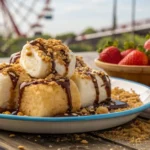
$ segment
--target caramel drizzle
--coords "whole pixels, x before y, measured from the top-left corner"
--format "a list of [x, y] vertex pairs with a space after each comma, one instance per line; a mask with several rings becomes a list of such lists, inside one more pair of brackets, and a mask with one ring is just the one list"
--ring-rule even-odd
[[20, 85], [19, 98], [18, 103], [18, 107], [14, 114], [17, 114], [19, 112], [21, 101], [23, 94], [23, 90], [24, 92], [25, 87], [32, 85], [40, 84], [44, 84], [48, 85], [49, 82], [54, 81], [64, 89], [65, 89], [66, 95], [67, 95], [68, 105], [69, 106], [68, 110], [70, 113], [73, 107], [72, 104], [72, 98], [70, 88], [70, 83], [69, 79], [65, 79], [65, 81], [58, 81], [54, 79], [50, 79], [52, 80], [39, 81], [25, 82], [24, 82]]
[[22, 52], [18, 52], [14, 54], [10, 57], [10, 59], [9, 63], [12, 64], [10, 63], [15, 63], [16, 62], [19, 57], [20, 59], [21, 53]]

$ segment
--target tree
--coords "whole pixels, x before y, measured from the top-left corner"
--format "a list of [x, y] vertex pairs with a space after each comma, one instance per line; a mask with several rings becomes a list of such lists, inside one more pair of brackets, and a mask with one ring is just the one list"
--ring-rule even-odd
[[56, 36], [56, 37], [54, 38], [59, 39], [63, 41], [67, 40], [67, 39], [76, 37], [76, 34], [72, 32], [68, 32], [70, 33], [61, 34]]
[[82, 34], [90, 34], [98, 32], [94, 29], [90, 27], [86, 29], [85, 29]]
[[86, 52], [93, 51], [93, 46], [89, 44], [81, 43], [77, 43], [79, 44], [73, 44], [69, 45], [69, 48], [74, 52]]

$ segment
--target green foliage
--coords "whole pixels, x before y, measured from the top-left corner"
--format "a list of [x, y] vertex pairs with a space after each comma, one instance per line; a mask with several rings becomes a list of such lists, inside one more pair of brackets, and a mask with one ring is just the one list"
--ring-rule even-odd
[[[35, 36], [31, 38], [26, 38], [22, 37], [14, 39], [15, 38], [5, 39], [0, 37], [0, 57], [8, 57], [13, 53], [20, 51], [21, 51], [23, 45], [28, 41], [30, 41], [36, 38], [37, 38], [39, 37]], [[40, 38], [44, 38], [47, 39], [52, 37], [48, 35], [47, 35], [41, 35]]]
[[119, 41], [118, 46], [120, 50], [121, 51], [131, 48], [135, 48], [139, 46], [137, 45], [144, 45], [145, 39], [145, 37], [144, 36], [136, 35], [134, 37], [134, 41], [133, 39], [133, 35], [131, 34], [122, 34], [121, 36], [117, 37], [114, 38], [114, 39], [111, 37], [107, 37], [103, 38], [100, 40], [99, 41], [96, 47], [98, 48], [96, 49], [101, 49], [102, 47], [102, 49], [106, 46], [108, 45], [109, 47], [108, 41], [112, 41], [109, 43], [112, 44], [114, 40], [117, 41]]
[[62, 34], [58, 35], [54, 38], [59, 39], [63, 41], [64, 41], [70, 38], [74, 38], [76, 35], [74, 33], [70, 32], [71, 33]]
[[150, 40], [150, 33], [148, 33], [145, 38], [148, 40], [149, 38]]
[[[129, 48], [136, 48], [140, 50], [141, 51], [145, 51], [143, 47], [145, 40], [146, 40], [144, 36], [136, 35], [135, 35], [134, 40], [133, 42], [133, 38], [132, 34], [122, 34], [121, 36], [115, 37], [109, 36], [111, 37], [105, 37], [99, 40], [96, 45], [93, 45], [89, 43], [83, 43], [73, 44], [69, 45], [70, 49], [74, 51], [75, 52], [83, 52], [95, 51], [95, 49], [98, 49], [99, 52], [105, 48], [111, 45], [119, 47], [120, 51], [122, 51]], [[11, 38], [7, 39], [3, 38], [0, 34], [0, 57], [9, 57], [11, 54], [21, 50], [23, 45], [28, 41], [29, 41], [39, 37], [37, 36], [35, 36], [31, 38], [16, 38], [18, 39]], [[67, 40], [69, 38], [74, 38], [76, 35], [74, 33], [70, 32], [69, 33], [63, 34], [56, 36], [57, 39], [61, 39], [63, 41]], [[84, 33], [91, 33], [95, 32], [94, 29], [91, 28], [87, 28]], [[50, 35], [41, 35], [40, 37], [45, 39], [52, 38]], [[150, 37], [148, 34], [146, 38]], [[3, 51], [6, 50], [5, 52]]]
[[73, 44], [69, 45], [70, 49], [74, 52], [84, 52], [82, 51], [86, 52], [93, 51], [93, 47], [89, 44], [86, 44], [83, 43], [79, 44]]
[[90, 27], [86, 29], [85, 29], [82, 34], [89, 34], [96, 33], [96, 30]]
[[107, 45], [108, 41], [112, 41], [113, 40], [112, 37], [105, 37], [101, 39], [100, 39], [97, 44], [96, 47], [100, 53], [100, 50], [102, 50], [106, 47], [104, 46]]

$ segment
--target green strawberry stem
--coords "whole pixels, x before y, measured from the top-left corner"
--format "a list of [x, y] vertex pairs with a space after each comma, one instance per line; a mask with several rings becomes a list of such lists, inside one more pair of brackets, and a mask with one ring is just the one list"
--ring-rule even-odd
[[107, 41], [105, 45], [101, 48], [100, 48], [96, 51], [99, 53], [101, 53], [103, 50], [104, 49], [111, 46], [118, 47], [119, 44], [117, 40], [111, 41], [113, 40], [108, 40], [110, 41]]
[[130, 41], [125, 41], [124, 44], [124, 48], [125, 50], [130, 49], [135, 49], [136, 47], [134, 42]]
[[146, 51], [143, 46], [144, 45], [138, 45], [136, 49], [140, 51], [145, 53]]

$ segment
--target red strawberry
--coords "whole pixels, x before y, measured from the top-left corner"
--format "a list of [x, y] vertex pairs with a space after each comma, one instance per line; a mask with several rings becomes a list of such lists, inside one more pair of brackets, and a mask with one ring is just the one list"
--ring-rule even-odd
[[113, 46], [111, 46], [106, 48], [100, 53], [99, 57], [99, 61], [100, 60], [104, 62], [116, 64], [118, 64], [118, 63], [122, 58], [120, 52], [118, 48]]
[[124, 58], [118, 63], [121, 65], [148, 65], [148, 58], [143, 52], [136, 50], [135, 50], [131, 52]]
[[129, 49], [121, 52], [122, 58], [123, 58], [128, 55], [128, 54], [134, 50], [135, 49]]
[[150, 39], [146, 41], [144, 45], [144, 47], [146, 50], [150, 50]]

